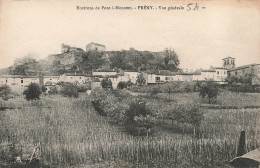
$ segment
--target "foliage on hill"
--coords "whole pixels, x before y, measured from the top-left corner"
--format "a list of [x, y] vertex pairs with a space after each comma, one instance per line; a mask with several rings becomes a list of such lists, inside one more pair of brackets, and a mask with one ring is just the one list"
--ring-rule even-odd
[[36, 75], [37, 73], [40, 69], [40, 64], [31, 56], [27, 56], [29, 57], [24, 57], [16, 60], [13, 66], [10, 67], [10, 72], [8, 72], [12, 75], [23, 75], [27, 76], [32, 75]]
[[171, 50], [166, 49], [162, 52], [161, 52], [139, 51], [134, 49], [129, 49], [131, 50], [114, 51], [108, 52], [110, 60], [110, 68], [119, 68], [125, 70], [125, 69], [130, 70], [142, 70], [140, 71], [149, 70], [159, 70], [157, 69], [166, 70], [176, 71], [178, 70], [178, 66], [180, 62], [177, 55], [174, 50], [170, 51]]
[[[23, 58], [17, 59], [13, 65], [7, 69], [9, 72], [9, 74], [16, 75], [37, 75], [37, 71], [46, 71], [51, 72], [51, 74], [59, 75], [65, 73], [75, 72], [84, 73], [89, 73], [95, 69], [118, 69], [139, 71], [152, 70], [164, 70], [177, 71], [180, 62], [177, 55], [174, 50], [170, 50], [166, 49], [162, 52], [140, 51], [133, 49], [128, 50], [116, 51], [108, 51], [104, 52], [92, 51], [85, 52], [82, 50], [73, 51], [69, 51], [64, 53], [51, 55], [44, 59], [37, 61], [34, 59], [35, 55], [29, 54]], [[6, 74], [6, 70], [1, 72]]]

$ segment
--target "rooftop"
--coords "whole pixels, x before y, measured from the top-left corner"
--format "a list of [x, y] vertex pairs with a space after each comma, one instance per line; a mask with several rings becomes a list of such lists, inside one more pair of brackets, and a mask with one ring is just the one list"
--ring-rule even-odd
[[242, 69], [248, 68], [252, 66], [255, 66], [260, 65], [260, 64], [247, 64], [249, 65], [245, 65], [237, 67], [234, 68], [229, 70], [230, 71], [232, 71]]
[[227, 58], [223, 58], [222, 60], [229, 59], [236, 59], [232, 57], [225, 57]]
[[38, 76], [31, 76], [17, 75], [1, 75], [0, 78], [38, 78]]
[[[93, 44], [99, 46], [105, 47], [105, 45], [100, 44], [92, 42], [90, 44]], [[89, 45], [89, 44], [88, 45]]]

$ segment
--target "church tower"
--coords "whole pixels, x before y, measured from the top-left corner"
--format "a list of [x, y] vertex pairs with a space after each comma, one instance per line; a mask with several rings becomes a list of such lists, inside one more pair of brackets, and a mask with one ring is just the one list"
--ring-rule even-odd
[[223, 61], [223, 67], [228, 70], [231, 69], [235, 68], [235, 58], [229, 57], [222, 59]]

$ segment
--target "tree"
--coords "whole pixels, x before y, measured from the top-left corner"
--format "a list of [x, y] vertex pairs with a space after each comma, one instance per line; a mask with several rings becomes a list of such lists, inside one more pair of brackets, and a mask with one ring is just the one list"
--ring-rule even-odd
[[114, 68], [127, 69], [127, 65], [124, 53], [123, 53], [119, 51], [118, 52], [114, 52], [113, 55], [109, 58], [110, 60], [110, 68]]
[[240, 82], [247, 85], [252, 85], [252, 81], [255, 76], [256, 78], [256, 75], [252, 74], [246, 74], [242, 76], [239, 78], [239, 80]]
[[169, 51], [166, 47], [165, 52], [166, 56], [164, 57], [165, 69], [172, 71], [176, 71], [178, 70], [178, 66], [180, 63], [178, 56], [175, 51], [170, 49]]
[[25, 96], [26, 100], [30, 101], [31, 100], [40, 99], [40, 96], [42, 92], [41, 88], [38, 84], [34, 83], [32, 83], [28, 85], [27, 89], [25, 89], [23, 93], [26, 97]]
[[120, 81], [117, 86], [118, 89], [123, 89], [127, 87], [126, 83], [121, 81]]
[[211, 103], [213, 99], [217, 98], [217, 95], [218, 97], [220, 91], [218, 85], [212, 81], [206, 81], [208, 82], [198, 83], [197, 84], [199, 91], [199, 96], [203, 98], [208, 97], [208, 101], [209, 105]]
[[239, 82], [239, 78], [237, 76], [231, 75], [233, 76], [228, 76], [226, 80], [228, 83], [228, 84], [232, 85]]
[[129, 108], [126, 112], [126, 117], [127, 117], [129, 121], [134, 121], [134, 117], [136, 116], [143, 115], [141, 116], [145, 116], [151, 113], [149, 111], [146, 107], [146, 102], [141, 101], [137, 100], [137, 101], [132, 102], [129, 104]]
[[163, 86], [164, 88], [164, 92], [167, 93], [168, 93], [169, 99], [171, 98], [171, 94], [174, 93], [176, 88], [179, 87], [179, 83], [167, 83]]
[[10, 93], [11, 95], [11, 88], [7, 85], [1, 85], [0, 88], [0, 98], [1, 96], [3, 100], [7, 101], [9, 98]]
[[147, 82], [146, 81], [142, 73], [140, 73], [137, 77], [136, 83], [139, 85], [143, 85]]
[[101, 82], [101, 84], [102, 88], [107, 89], [112, 89], [112, 81], [110, 79], [106, 78], [104, 78]]
[[126, 87], [132, 87], [133, 86], [133, 82], [130, 81], [132, 80], [128, 80], [126, 83]]
[[158, 122], [157, 118], [150, 115], [142, 116], [144, 115], [138, 115], [140, 116], [135, 116], [134, 119], [135, 122], [141, 126], [145, 127], [146, 131], [147, 138], [149, 136], [149, 132], [151, 132], [151, 128]]
[[10, 70], [10, 74], [15, 75], [35, 75], [37, 71], [41, 70], [40, 69], [40, 66], [38, 62], [33, 58], [34, 54], [28, 54], [28, 55], [19, 59], [15, 60], [14, 64], [11, 68]]
[[73, 97], [77, 98], [79, 95], [77, 86], [74, 84], [66, 82], [62, 87], [61, 91], [60, 91], [63, 96], [68, 97]]
[[77, 61], [77, 66], [82, 68], [84, 70], [88, 72], [90, 72], [94, 69], [98, 69], [98, 68], [102, 67], [105, 62], [104, 56], [104, 52], [93, 51], [89, 51], [85, 53], [82, 53], [81, 58], [82, 56], [82, 61]]
[[198, 105], [189, 105], [191, 106], [190, 110], [189, 110], [187, 115], [188, 117], [188, 121], [192, 126], [193, 124], [194, 132], [193, 130], [195, 136], [197, 132], [197, 131], [200, 126], [201, 122], [202, 121], [204, 117], [203, 114]]

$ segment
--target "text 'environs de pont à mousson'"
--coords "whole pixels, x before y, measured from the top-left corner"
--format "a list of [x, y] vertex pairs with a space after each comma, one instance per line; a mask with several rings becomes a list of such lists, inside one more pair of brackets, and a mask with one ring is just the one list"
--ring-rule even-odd
[[206, 7], [205, 6], [201, 6], [197, 3], [188, 3], [187, 5], [175, 6], [153, 6], [149, 5], [135, 6], [76, 6], [76, 9], [79, 10], [102, 10], [106, 11], [115, 10], [144, 10], [148, 11], [157, 10], [172, 11], [176, 10], [193, 11], [197, 11], [202, 9], [206, 9]]

